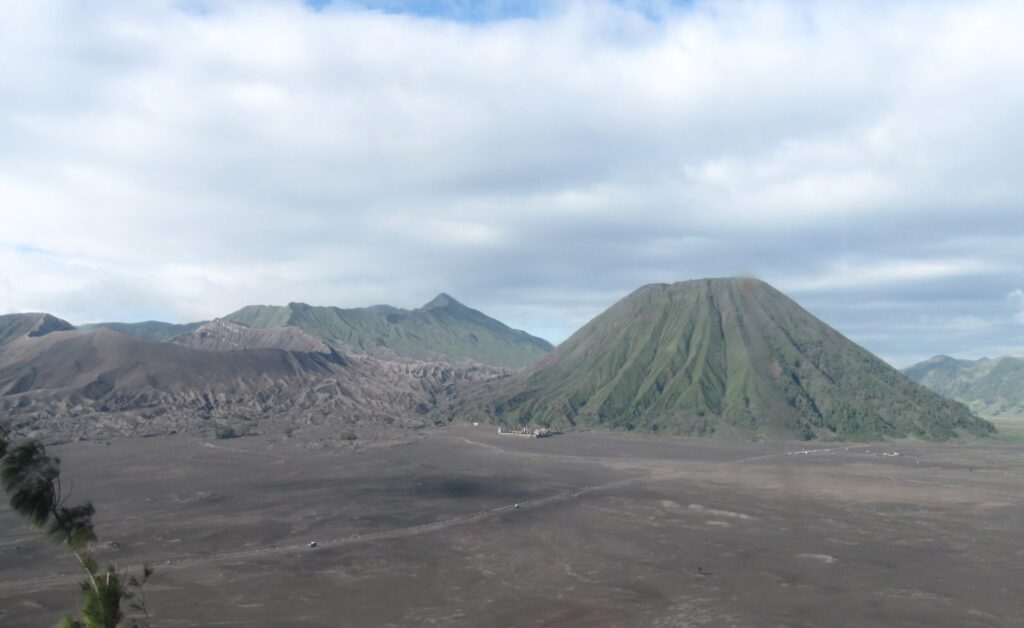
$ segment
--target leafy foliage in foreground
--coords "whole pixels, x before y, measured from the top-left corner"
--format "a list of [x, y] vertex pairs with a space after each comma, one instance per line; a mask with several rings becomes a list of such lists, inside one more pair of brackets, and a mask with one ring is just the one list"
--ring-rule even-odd
[[[0, 485], [8, 495], [12, 509], [23, 517], [35, 528], [45, 528], [46, 536], [53, 542], [67, 547], [77, 560], [86, 577], [81, 583], [84, 599], [79, 619], [66, 617], [60, 625], [64, 628], [111, 628], [121, 625], [136, 627], [148, 626], [148, 611], [145, 605], [144, 585], [153, 571], [146, 565], [141, 579], [131, 576], [126, 580], [111, 564], [102, 569], [94, 557], [91, 545], [96, 539], [92, 521], [95, 510], [90, 502], [69, 506], [61, 487], [59, 458], [48, 456], [44, 444], [34, 439], [11, 445], [7, 431], [0, 426]], [[141, 617], [126, 618], [122, 610], [122, 601], [126, 601]]]

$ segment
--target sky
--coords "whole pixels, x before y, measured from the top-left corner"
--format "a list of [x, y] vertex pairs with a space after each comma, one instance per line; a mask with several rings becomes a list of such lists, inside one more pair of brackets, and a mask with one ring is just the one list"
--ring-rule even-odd
[[75, 323], [156, 319], [177, 322], [214, 318], [253, 303], [417, 307], [440, 292], [556, 343], [640, 285], [712, 276], [753, 275], [775, 286], [854, 340], [900, 368], [938, 353], [968, 358], [1024, 353], [1024, 37], [1024, 4], [1016, 1], [607, 1], [579, 2], [139, 0], [135, 2], [0, 0], [0, 313], [45, 310]]

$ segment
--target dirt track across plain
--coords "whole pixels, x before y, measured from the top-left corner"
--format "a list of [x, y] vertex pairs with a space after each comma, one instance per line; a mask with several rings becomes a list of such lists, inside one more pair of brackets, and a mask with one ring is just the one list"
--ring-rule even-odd
[[[1024, 624], [1021, 530], [1023, 449], [998, 444], [825, 446], [729, 443], [578, 433], [539, 440], [499, 436], [487, 428], [442, 429], [402, 446], [307, 450], [292, 443], [257, 438], [207, 443], [180, 436], [65, 445], [57, 448], [76, 495], [94, 500], [101, 539], [100, 558], [125, 566], [149, 562], [158, 569], [147, 594], [156, 625], [179, 626], [612, 626], [917, 625], [1008, 626]], [[49, 626], [76, 604], [73, 563], [2, 507], [0, 520], [0, 626]]]

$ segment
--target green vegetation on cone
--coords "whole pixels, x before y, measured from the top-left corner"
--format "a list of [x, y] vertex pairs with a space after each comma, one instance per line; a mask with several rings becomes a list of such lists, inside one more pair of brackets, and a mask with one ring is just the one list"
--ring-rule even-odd
[[931, 440], [947, 440], [961, 432], [984, 436], [995, 429], [959, 403], [945, 399], [920, 385], [846, 338], [763, 281], [743, 278], [725, 278], [650, 285], [640, 288], [598, 316], [533, 367], [463, 405], [465, 411], [481, 411], [508, 425], [536, 424], [559, 428], [594, 427], [692, 435], [737, 435], [748, 438], [775, 438], [867, 440], [888, 437], [915, 437]]

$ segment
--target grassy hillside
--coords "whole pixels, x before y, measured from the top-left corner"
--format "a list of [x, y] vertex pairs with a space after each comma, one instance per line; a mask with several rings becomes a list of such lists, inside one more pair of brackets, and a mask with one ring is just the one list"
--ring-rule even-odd
[[317, 338], [344, 343], [363, 351], [371, 352], [387, 350], [402, 356], [425, 360], [442, 359], [458, 361], [470, 360], [490, 365], [517, 368], [534, 363], [552, 349], [550, 344], [525, 332], [512, 329], [502, 323], [464, 305], [443, 293], [421, 308], [412, 311], [387, 306], [347, 309], [292, 303], [286, 306], [249, 306], [225, 317], [232, 322], [259, 328], [294, 326]]
[[944, 356], [937, 356], [908, 368], [903, 372], [910, 378], [947, 397], [963, 402], [979, 415], [995, 417], [1024, 417], [1024, 359], [1012, 357], [974, 360], [960, 360]]
[[955, 436], [959, 430], [981, 435], [993, 430], [991, 425], [973, 416], [964, 405], [950, 401], [917, 384], [811, 315], [791, 300], [763, 282], [749, 279], [709, 279], [670, 284], [648, 285], [636, 291], [593, 320], [535, 366], [463, 405], [463, 412], [481, 411], [509, 424], [540, 424], [563, 428], [589, 426], [701, 435], [730, 433], [753, 437], [866, 439], [909, 436], [940, 440]]

